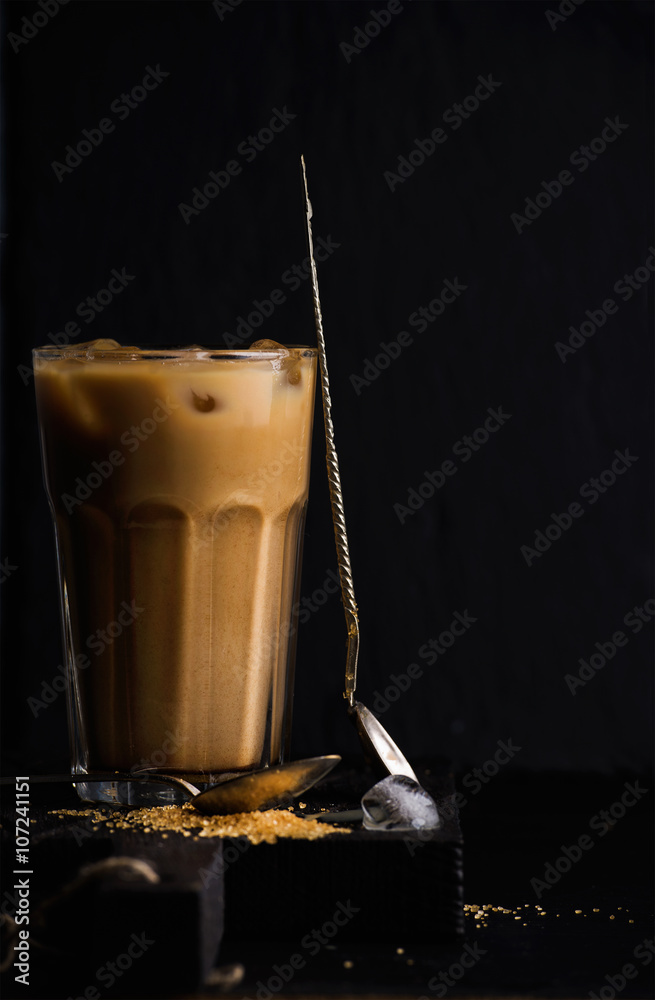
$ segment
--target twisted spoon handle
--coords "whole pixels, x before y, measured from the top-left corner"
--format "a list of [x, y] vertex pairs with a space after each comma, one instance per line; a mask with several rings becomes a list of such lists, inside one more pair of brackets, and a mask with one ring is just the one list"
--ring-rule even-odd
[[332, 406], [331, 401], [316, 267], [314, 255], [311, 220], [312, 210], [308, 192], [304, 156], [301, 157], [306, 216], [306, 226], [311, 269], [312, 289], [314, 305], [326, 441], [326, 456], [329, 490], [337, 553], [340, 583], [347, 628], [347, 649], [344, 697], [348, 700], [349, 706], [354, 708], [359, 642], [359, 623], [353, 583], [338, 460], [334, 438], [334, 430], [331, 412]]

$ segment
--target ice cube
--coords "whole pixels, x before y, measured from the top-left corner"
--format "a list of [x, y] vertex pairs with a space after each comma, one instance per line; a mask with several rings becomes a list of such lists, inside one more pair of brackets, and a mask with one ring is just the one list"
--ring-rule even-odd
[[215, 397], [208, 393], [204, 395], [197, 394], [192, 388], [191, 392], [193, 399], [193, 404], [196, 409], [201, 412], [210, 412], [215, 409], [216, 403]]
[[362, 798], [363, 822], [364, 828], [370, 830], [392, 830], [414, 832], [418, 830], [435, 829], [441, 822], [435, 801], [423, 787], [413, 779], [403, 775], [390, 775], [373, 786]]
[[249, 349], [251, 350], [276, 352], [277, 356], [270, 359], [270, 365], [275, 372], [279, 372], [283, 371], [291, 364], [293, 364], [293, 359], [285, 346], [279, 343], [269, 339], [261, 339], [253, 343]]
[[94, 353], [99, 352], [103, 352], [121, 349], [121, 345], [115, 340], [107, 338], [101, 338], [96, 340], [77, 345], [77, 349], [85, 349], [87, 357], [93, 357]]
[[269, 339], [260, 339], [251, 344], [249, 350], [272, 351], [283, 351], [287, 354], [287, 350], [284, 345]]

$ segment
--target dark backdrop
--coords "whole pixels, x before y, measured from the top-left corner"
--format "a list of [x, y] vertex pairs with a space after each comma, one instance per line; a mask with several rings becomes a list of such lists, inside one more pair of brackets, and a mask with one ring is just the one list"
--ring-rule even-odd
[[[3, 708], [6, 770], [63, 767], [67, 760], [64, 697], [34, 713], [27, 698], [42, 698], [61, 661], [53, 538], [40, 469], [29, 350], [61, 334], [73, 341], [109, 336], [128, 343], [229, 343], [240, 322], [278, 287], [287, 297], [253, 334], [294, 343], [315, 343], [310, 289], [285, 273], [305, 257], [298, 157], [306, 155], [316, 232], [332, 249], [319, 271], [336, 425], [362, 633], [359, 696], [377, 712], [409, 756], [446, 755], [461, 772], [491, 759], [500, 740], [520, 748], [512, 765], [531, 769], [642, 770], [651, 762], [651, 656], [653, 629], [651, 442], [652, 170], [652, 4], [644, 2], [273, 2], [67, 3], [5, 3], [3, 11], [4, 522], [1, 552], [4, 614]], [[339, 599], [323, 588], [336, 566], [324, 468], [321, 414], [317, 414], [302, 593], [313, 604], [299, 630], [294, 754], [358, 750], [341, 697], [345, 632]], [[88, 323], [75, 314], [78, 304], [107, 285], [112, 269], [132, 275], [123, 292]], [[457, 611], [470, 627], [433, 658], [426, 644], [448, 631]], [[210, 181], [211, 170], [227, 185], [192, 213], [179, 209]], [[468, 454], [463, 439], [483, 427], [491, 409], [509, 416]], [[109, 117], [103, 141], [66, 161], [67, 151]], [[576, 501], [581, 513], [558, 538], [554, 518]], [[618, 451], [628, 455], [603, 477], [602, 493], [586, 483], [610, 469]], [[141, 86], [148, 70], [150, 91], [137, 91], [132, 109], [120, 97]], [[421, 325], [418, 310], [432, 302], [435, 316]], [[571, 681], [593, 654], [584, 685]], [[449, 458], [450, 477], [428, 479]], [[449, 281], [459, 294], [439, 303]], [[536, 533], [551, 528], [534, 552]], [[616, 631], [626, 640], [611, 652]]]

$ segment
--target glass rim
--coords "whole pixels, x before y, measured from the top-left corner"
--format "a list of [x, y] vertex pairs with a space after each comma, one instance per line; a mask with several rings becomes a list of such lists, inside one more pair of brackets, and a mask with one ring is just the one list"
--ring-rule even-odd
[[214, 360], [277, 360], [286, 356], [291, 352], [302, 357], [317, 357], [318, 348], [304, 345], [280, 345], [279, 349], [224, 348], [220, 347], [194, 345], [189, 347], [139, 347], [135, 345], [95, 350], [90, 356], [88, 345], [69, 345], [44, 345], [31, 349], [34, 361], [61, 360], [83, 358], [90, 361], [95, 359], [125, 361], [145, 361], [177, 359], [191, 361], [195, 360], [203, 362]]

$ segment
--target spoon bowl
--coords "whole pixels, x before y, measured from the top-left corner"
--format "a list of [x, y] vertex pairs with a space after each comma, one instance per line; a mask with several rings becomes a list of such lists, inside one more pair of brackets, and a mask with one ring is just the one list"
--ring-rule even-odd
[[394, 741], [370, 710], [359, 701], [355, 701], [349, 712], [356, 728], [366, 756], [377, 770], [385, 774], [409, 777], [418, 783], [418, 779], [413, 769]]
[[243, 775], [215, 785], [201, 792], [192, 799], [193, 807], [208, 815], [221, 815], [267, 809], [290, 804], [294, 798], [300, 795], [325, 777], [341, 760], [340, 755], [325, 755], [286, 763]]

